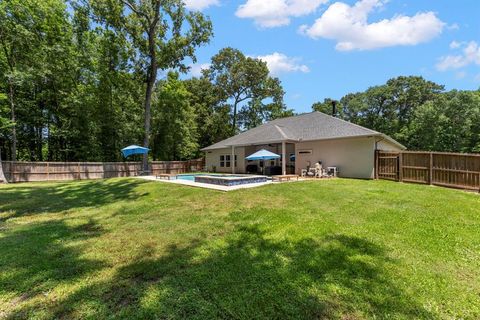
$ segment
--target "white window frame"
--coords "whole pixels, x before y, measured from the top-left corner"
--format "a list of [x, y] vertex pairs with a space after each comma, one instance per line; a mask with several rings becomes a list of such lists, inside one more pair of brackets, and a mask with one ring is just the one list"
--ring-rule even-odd
[[225, 155], [220, 155], [220, 167], [223, 167], [221, 168], [225, 167]]
[[225, 166], [226, 168], [230, 168], [231, 166], [231, 155], [225, 155]]
[[[231, 168], [232, 163], [230, 154], [221, 154], [219, 160], [220, 158], [220, 167], [225, 168]], [[234, 160], [235, 158], [234, 164], [236, 168], [238, 165], [237, 159], [237, 155], [235, 155]]]

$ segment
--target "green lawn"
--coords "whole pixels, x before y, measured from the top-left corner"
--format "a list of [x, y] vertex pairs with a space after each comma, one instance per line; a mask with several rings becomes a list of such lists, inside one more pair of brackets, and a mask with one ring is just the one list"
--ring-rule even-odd
[[247, 319], [257, 318], [398, 319], [471, 319], [480, 318], [480, 198], [478, 194], [440, 188], [382, 181], [338, 180], [287, 183], [225, 193], [170, 184], [129, 179], [60, 183], [37, 183], [0, 186], [0, 318], [86, 318]]

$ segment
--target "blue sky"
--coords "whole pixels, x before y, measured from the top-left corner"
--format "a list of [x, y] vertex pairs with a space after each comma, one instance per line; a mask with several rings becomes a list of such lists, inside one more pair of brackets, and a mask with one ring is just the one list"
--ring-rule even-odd
[[272, 74], [280, 78], [286, 92], [285, 100], [288, 106], [298, 112], [309, 112], [312, 104], [327, 97], [338, 99], [347, 93], [366, 90], [369, 86], [382, 84], [390, 78], [402, 75], [419, 75], [446, 86], [447, 89], [479, 89], [480, 82], [480, 0], [455, 0], [430, 1], [424, 0], [345, 0], [341, 1], [309, 0], [184, 0], [190, 10], [201, 10], [212, 19], [215, 35], [210, 44], [198, 50], [198, 63], [192, 67], [191, 74], [197, 74], [221, 48], [229, 46], [239, 49], [247, 55], [261, 58], [267, 62]]

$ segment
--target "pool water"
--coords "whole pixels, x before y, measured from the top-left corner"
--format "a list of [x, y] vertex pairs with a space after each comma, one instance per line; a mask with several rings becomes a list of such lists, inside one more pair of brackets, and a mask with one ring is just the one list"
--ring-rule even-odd
[[182, 180], [194, 181], [195, 179], [195, 175], [177, 175], [177, 179]]
[[175, 177], [179, 180], [195, 181], [195, 176], [222, 177], [236, 177], [241, 178], [245, 176], [232, 175], [218, 174], [182, 174]]

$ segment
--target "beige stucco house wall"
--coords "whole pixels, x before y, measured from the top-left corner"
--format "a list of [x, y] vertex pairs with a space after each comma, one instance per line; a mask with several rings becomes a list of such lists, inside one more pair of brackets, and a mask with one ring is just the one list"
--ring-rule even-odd
[[[205, 155], [206, 162], [206, 166], [209, 171], [214, 171], [213, 169], [215, 168], [215, 171], [220, 173], [232, 173], [232, 167], [220, 167], [220, 155], [227, 156], [231, 156], [232, 152], [230, 148], [219, 149], [207, 151]], [[237, 165], [235, 168], [235, 173], [245, 173], [245, 157], [249, 155], [245, 155], [245, 147], [236, 147], [235, 150], [235, 154], [237, 157]], [[233, 166], [233, 161], [231, 163]]]
[[349, 138], [304, 142], [296, 143], [296, 174], [301, 174], [301, 169], [306, 168], [308, 165], [313, 166], [318, 161], [322, 161], [323, 167], [336, 167], [339, 171], [339, 176], [351, 178], [374, 179], [375, 153], [375, 149], [382, 150], [401, 150], [399, 147], [387, 141], [378, 141], [379, 137], [359, 137], [357, 138]]
[[341, 176], [353, 178], [373, 178], [374, 168], [374, 137], [370, 138], [358, 138], [340, 139], [320, 141], [314, 141], [298, 143], [296, 151], [296, 174], [301, 174], [301, 169], [314, 166], [315, 162], [322, 161], [323, 167], [334, 166], [338, 168]]

